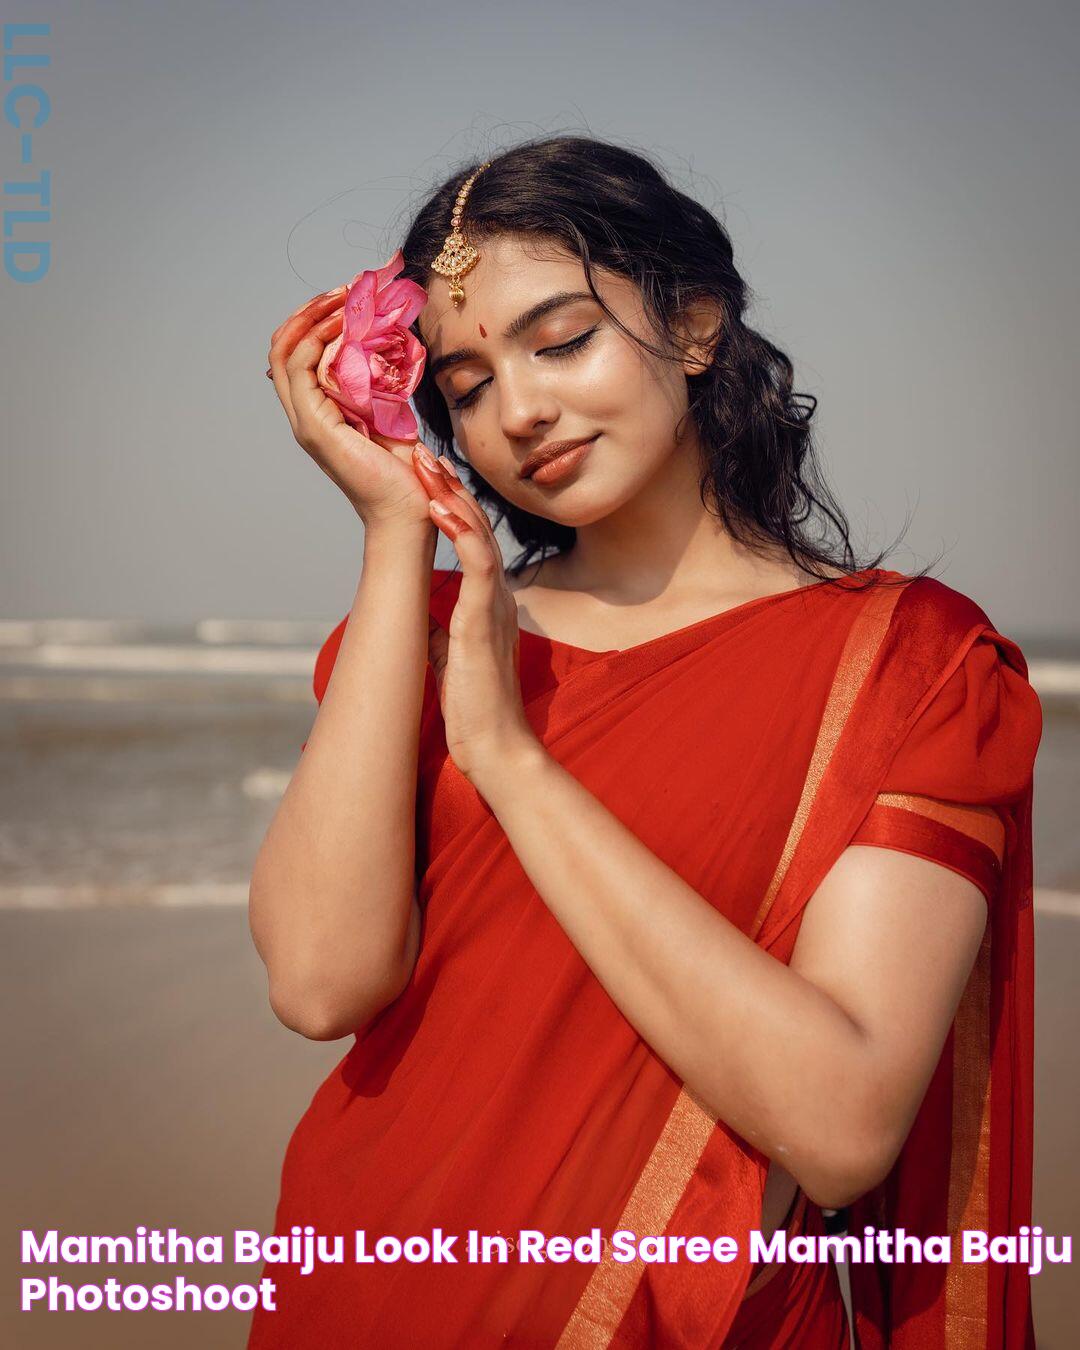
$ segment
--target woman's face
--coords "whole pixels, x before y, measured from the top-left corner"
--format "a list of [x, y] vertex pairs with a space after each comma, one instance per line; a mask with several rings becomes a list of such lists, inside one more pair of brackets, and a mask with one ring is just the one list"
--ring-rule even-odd
[[[477, 243], [481, 259], [462, 282], [466, 297], [459, 309], [450, 304], [447, 281], [432, 273], [428, 303], [418, 319], [430, 369], [449, 409], [457, 448], [480, 475], [504, 498], [529, 512], [573, 527], [603, 518], [637, 495], [690, 439], [696, 455], [696, 438], [676, 441], [677, 426], [687, 409], [687, 384], [682, 363], [651, 356], [617, 328], [590, 295], [581, 261], [549, 243], [500, 236]], [[659, 346], [648, 323], [638, 287], [624, 277], [594, 268], [594, 283], [607, 304], [631, 332]], [[596, 438], [574, 470], [549, 485], [519, 472], [529, 452], [555, 443]]]

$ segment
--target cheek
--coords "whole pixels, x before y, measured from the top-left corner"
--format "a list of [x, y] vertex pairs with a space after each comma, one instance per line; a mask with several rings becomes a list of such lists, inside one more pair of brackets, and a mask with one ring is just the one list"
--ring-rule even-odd
[[595, 361], [590, 360], [581, 375], [579, 407], [589, 420], [616, 433], [620, 441], [640, 452], [644, 448], [648, 458], [662, 457], [667, 453], [678, 422], [688, 409], [688, 391], [684, 375], [679, 367], [664, 363], [637, 349], [620, 344]]
[[507, 487], [519, 480], [499, 434], [477, 427], [474, 420], [473, 427], [459, 428], [455, 441], [459, 452], [464, 457], [471, 469], [496, 491], [505, 496]]
[[618, 346], [606, 345], [580, 359], [572, 368], [568, 367], [556, 376], [552, 387], [558, 391], [559, 401], [576, 422], [582, 421], [613, 430], [633, 418], [645, 392], [642, 366]]

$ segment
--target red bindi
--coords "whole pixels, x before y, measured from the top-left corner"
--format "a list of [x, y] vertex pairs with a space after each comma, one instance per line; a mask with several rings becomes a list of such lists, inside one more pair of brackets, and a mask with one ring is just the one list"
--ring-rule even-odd
[[479, 323], [479, 329], [481, 336], [486, 337], [487, 335], [483, 325]]

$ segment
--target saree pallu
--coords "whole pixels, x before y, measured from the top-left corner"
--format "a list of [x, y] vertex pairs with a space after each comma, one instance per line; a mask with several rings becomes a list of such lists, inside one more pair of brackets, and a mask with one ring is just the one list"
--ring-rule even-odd
[[[261, 1273], [276, 1284], [277, 1311], [256, 1310], [248, 1350], [356, 1347], [665, 1347], [706, 1350], [725, 1345], [751, 1274], [748, 1234], [759, 1227], [768, 1159], [707, 1112], [617, 1008], [531, 885], [493, 812], [448, 758], [432, 671], [428, 668], [420, 732], [416, 856], [422, 935], [416, 967], [404, 992], [369, 1023], [315, 1094], [287, 1147], [273, 1233], [287, 1237], [295, 1226], [345, 1238], [346, 1262], [317, 1264], [312, 1274], [268, 1260]], [[806, 902], [849, 844], [902, 848], [963, 872], [987, 895], [990, 919], [978, 962], [911, 1136], [887, 1182], [853, 1208], [852, 1232], [865, 1221], [931, 1235], [982, 1225], [1001, 1233], [1029, 1220], [1031, 1147], [1031, 784], [1042, 714], [1021, 653], [970, 599], [933, 580], [873, 570], [755, 600], [629, 649], [595, 653], [522, 631], [519, 674], [528, 721], [551, 755], [709, 903], [779, 961], [789, 961]], [[853, 1268], [856, 1322], [863, 1345], [1023, 1347], [1032, 1343], [1025, 1269], [953, 1266]], [[594, 1231], [736, 1238], [739, 1254], [731, 1262], [616, 1262], [606, 1246], [600, 1261], [521, 1262], [514, 1242], [524, 1229], [576, 1238]], [[457, 1234], [457, 1261], [354, 1265], [353, 1237], [432, 1235]], [[435, 570], [430, 613], [447, 627], [461, 577]], [[508, 1238], [508, 1261], [467, 1262], [468, 1231]], [[346, 621], [328, 637], [315, 666], [315, 694], [322, 701]]]

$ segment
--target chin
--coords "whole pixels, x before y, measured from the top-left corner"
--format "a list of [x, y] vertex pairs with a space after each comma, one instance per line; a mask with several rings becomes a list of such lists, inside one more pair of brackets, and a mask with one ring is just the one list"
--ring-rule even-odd
[[612, 514], [616, 509], [614, 505], [607, 504], [591, 507], [583, 507], [577, 510], [567, 509], [556, 513], [551, 510], [540, 512], [532, 511], [533, 514], [561, 525], [575, 529], [588, 526], [599, 521]]
[[538, 517], [572, 528], [590, 525], [615, 512], [639, 493], [647, 480], [628, 482], [613, 485], [602, 481], [603, 475], [597, 471], [601, 466], [584, 465], [578, 477], [557, 490], [546, 489], [537, 484], [536, 495], [527, 490], [522, 493], [525, 483], [518, 478], [501, 493], [504, 497], [520, 509]]
[[616, 510], [618, 503], [612, 502], [595, 503], [581, 504], [575, 509], [570, 508], [560, 512], [557, 516], [549, 513], [549, 518], [567, 526], [575, 528], [587, 526], [605, 518]]
[[635, 481], [616, 486], [591, 484], [582, 481], [574, 493], [566, 492], [558, 503], [558, 514], [551, 512], [545, 513], [552, 519], [571, 527], [587, 526], [614, 514], [639, 494], [645, 486], [644, 481]]

